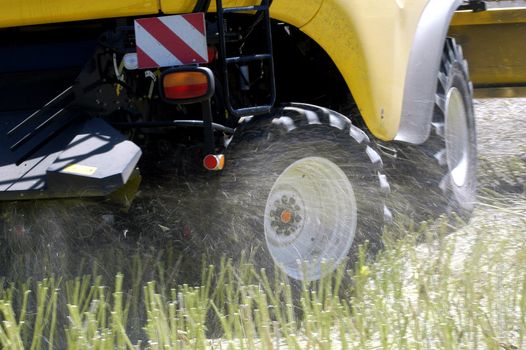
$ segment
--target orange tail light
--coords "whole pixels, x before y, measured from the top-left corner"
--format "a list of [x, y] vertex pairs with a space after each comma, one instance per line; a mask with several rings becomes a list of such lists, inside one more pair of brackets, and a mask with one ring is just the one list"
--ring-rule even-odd
[[171, 103], [185, 104], [186, 103], [195, 103], [210, 98], [214, 92], [214, 85], [213, 76], [210, 70], [206, 68], [190, 68], [189, 70], [183, 69], [172, 70], [164, 73], [162, 77], [162, 97], [167, 101]]

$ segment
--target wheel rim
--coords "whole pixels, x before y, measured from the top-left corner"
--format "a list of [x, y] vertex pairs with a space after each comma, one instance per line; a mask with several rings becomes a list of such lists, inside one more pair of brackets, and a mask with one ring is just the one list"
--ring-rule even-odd
[[458, 89], [453, 87], [449, 90], [446, 102], [445, 135], [447, 158], [447, 162], [452, 184], [457, 188], [463, 187], [467, 182], [469, 174], [469, 134], [467, 120], [467, 113], [462, 95]]
[[[265, 237], [268, 249], [275, 262], [291, 277], [300, 280], [315, 280], [321, 278], [323, 273], [332, 271], [348, 254], [355, 236], [357, 221], [357, 211], [356, 200], [351, 183], [342, 169], [328, 159], [319, 157], [308, 157], [295, 162], [282, 172], [272, 187], [266, 203], [264, 222]], [[322, 272], [322, 265], [327, 267]]]

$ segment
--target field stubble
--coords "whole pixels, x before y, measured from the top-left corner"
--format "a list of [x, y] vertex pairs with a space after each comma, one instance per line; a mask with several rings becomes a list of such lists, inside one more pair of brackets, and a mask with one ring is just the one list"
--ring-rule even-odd
[[[4, 232], [11, 242], [0, 247], [14, 253], [0, 268], [4, 289], [0, 291], [0, 345], [4, 348], [96, 348], [103, 349], [126, 348], [303, 348], [343, 348], [455, 349], [459, 348], [526, 349], [526, 249], [524, 235], [526, 227], [526, 150], [523, 143], [526, 132], [526, 99], [476, 101], [478, 129], [480, 194], [473, 219], [470, 224], [454, 232], [441, 220], [408, 229], [409, 233], [387, 232], [384, 251], [371, 260], [363, 252], [352, 270], [340, 270], [316, 284], [292, 284], [278, 272], [256, 270], [250, 263], [250, 254], [240, 257], [238, 244], [246, 242], [245, 233], [232, 231], [226, 240], [206, 232], [208, 207], [199, 197], [208, 190], [206, 176], [198, 181], [149, 182], [130, 212], [110, 215], [96, 203], [68, 202], [67, 206], [50, 203], [28, 204], [4, 207]], [[220, 221], [214, 225], [229, 227]]]

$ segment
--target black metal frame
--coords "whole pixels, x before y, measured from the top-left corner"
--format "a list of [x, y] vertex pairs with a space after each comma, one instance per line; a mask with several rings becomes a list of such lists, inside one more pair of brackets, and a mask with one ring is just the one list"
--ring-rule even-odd
[[[272, 36], [271, 29], [270, 12], [271, 0], [262, 0], [260, 6], [251, 6], [224, 8], [221, 0], [216, 0], [217, 13], [218, 19], [219, 45], [219, 56], [223, 77], [223, 89], [225, 105], [229, 113], [239, 118], [244, 116], [270, 113], [276, 101], [276, 88], [274, 66]], [[231, 101], [231, 95], [229, 79], [229, 65], [233, 64], [255, 62], [258, 61], [268, 61], [270, 72], [270, 99], [267, 104], [259, 106], [254, 106], [239, 108], [234, 108]], [[258, 14], [262, 14], [264, 18], [267, 44], [267, 53], [241, 56], [227, 57], [225, 23], [224, 15], [229, 13], [242, 12], [248, 11], [257, 11], [256, 18]]]
[[[159, 86], [159, 92], [162, 99], [166, 102], [172, 104], [188, 104], [201, 103], [202, 108], [203, 120], [199, 123], [195, 123], [191, 125], [180, 123], [179, 126], [187, 125], [188, 126], [203, 126], [204, 148], [204, 155], [213, 154], [215, 149], [214, 142], [214, 131], [219, 128], [214, 128], [211, 104], [211, 99], [215, 92], [215, 81], [213, 73], [209, 68], [193, 66], [181, 66], [166, 70], [161, 76]], [[167, 99], [164, 93], [164, 89], [163, 84], [165, 75], [176, 72], [199, 72], [204, 74], [208, 80], [208, 90], [206, 94], [198, 98], [177, 100]], [[173, 120], [169, 126], [176, 126]]]
[[193, 12], [205, 12], [205, 14], [208, 10], [211, 2], [211, 0], [198, 0], [198, 1], [195, 7], [194, 8]]

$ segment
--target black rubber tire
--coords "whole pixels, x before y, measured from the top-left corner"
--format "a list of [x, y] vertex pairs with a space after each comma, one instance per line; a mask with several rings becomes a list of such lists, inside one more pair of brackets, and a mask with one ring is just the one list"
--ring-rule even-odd
[[[414, 178], [413, 191], [407, 197], [412, 199], [414, 210], [419, 213], [415, 215], [418, 220], [429, 219], [429, 215], [446, 214], [451, 218], [460, 217], [463, 223], [468, 222], [472, 214], [476, 198], [477, 178], [477, 149], [475, 119], [473, 104], [473, 86], [469, 79], [468, 63], [463, 56], [462, 49], [453, 38], [447, 38], [439, 71], [430, 138], [423, 144], [415, 146], [400, 143], [397, 147], [399, 155], [398, 163], [389, 169], [388, 174], [398, 178], [396, 182], [409, 174]], [[448, 96], [453, 89], [457, 89], [463, 101], [466, 120], [468, 142], [466, 149], [466, 180], [462, 186], [458, 186], [452, 179], [450, 168], [447, 161], [447, 148], [446, 144]]]
[[[350, 120], [344, 116], [328, 109], [306, 104], [290, 104], [278, 109], [270, 116], [252, 118], [238, 127], [226, 153], [226, 167], [220, 178], [220, 192], [227, 211], [224, 225], [230, 236], [223, 243], [227, 249], [240, 246], [251, 252], [253, 260], [257, 266], [264, 267], [272, 266], [272, 259], [265, 242], [264, 223], [265, 208], [272, 186], [285, 169], [296, 161], [308, 157], [322, 157], [336, 164], [350, 180], [356, 200], [357, 214], [357, 226], [353, 243], [349, 255], [351, 263], [356, 256], [358, 246], [368, 240], [371, 253], [381, 247], [381, 234], [385, 221], [391, 219], [391, 214], [385, 205], [385, 199], [390, 190], [387, 180], [382, 171], [383, 164], [380, 155], [369, 146], [369, 139], [365, 133], [351, 124]], [[309, 280], [317, 279], [304, 276]]]

